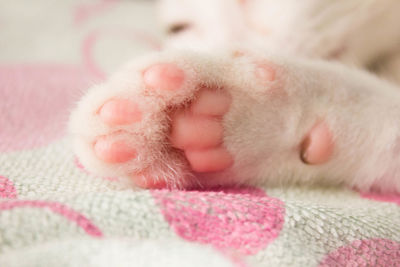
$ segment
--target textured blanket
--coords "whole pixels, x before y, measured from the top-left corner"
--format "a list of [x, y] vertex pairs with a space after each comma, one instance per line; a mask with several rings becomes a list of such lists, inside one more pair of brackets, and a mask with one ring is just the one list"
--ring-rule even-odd
[[112, 0], [83, 1], [73, 0], [56, 1], [48, 0], [0, 0], [0, 267], [34, 266], [208, 266], [400, 266], [400, 196], [392, 195], [363, 194], [342, 188], [262, 188], [218, 189], [206, 191], [136, 191], [112, 177], [96, 177], [87, 172], [74, 157], [65, 133], [65, 126], [70, 108], [88, 86], [103, 79], [120, 64], [129, 58], [158, 48], [160, 36], [154, 25], [153, 2]]

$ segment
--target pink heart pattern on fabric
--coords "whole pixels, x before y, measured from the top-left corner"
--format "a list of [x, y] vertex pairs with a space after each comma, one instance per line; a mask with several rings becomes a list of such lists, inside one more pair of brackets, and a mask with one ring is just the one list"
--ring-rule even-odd
[[153, 196], [160, 207], [163, 215], [177, 235], [189, 241], [197, 242], [205, 244], [210, 244], [222, 250], [236, 250], [243, 254], [252, 255], [267, 247], [270, 243], [278, 237], [284, 223], [285, 209], [284, 204], [280, 199], [269, 197], [260, 189], [245, 188], [247, 189], [228, 189], [213, 191], [188, 191], [190, 192], [161, 190], [157, 191], [151, 191]]

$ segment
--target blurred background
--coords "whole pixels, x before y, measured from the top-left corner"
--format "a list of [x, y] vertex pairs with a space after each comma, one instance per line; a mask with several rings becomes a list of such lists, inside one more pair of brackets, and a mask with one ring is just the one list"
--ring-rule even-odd
[[48, 0], [1, 0], [0, 6], [0, 152], [32, 148], [45, 145], [65, 135], [65, 129], [69, 111], [73, 105], [88, 87], [103, 80], [119, 66], [135, 56], [159, 49], [162, 36], [158, 27], [154, 0], [64, 0], [60, 1]]

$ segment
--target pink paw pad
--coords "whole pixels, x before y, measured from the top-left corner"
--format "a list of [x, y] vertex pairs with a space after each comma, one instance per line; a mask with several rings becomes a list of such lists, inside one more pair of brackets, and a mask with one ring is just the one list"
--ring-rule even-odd
[[256, 65], [255, 73], [256, 77], [264, 81], [271, 82], [274, 80], [275, 80], [275, 70], [270, 66], [266, 64], [260, 63]]
[[221, 116], [228, 112], [232, 100], [230, 95], [223, 91], [218, 91], [206, 89], [200, 91], [199, 95], [191, 106], [190, 110], [193, 114], [198, 115], [217, 116]]
[[170, 139], [173, 145], [178, 148], [185, 149], [192, 148], [196, 148], [196, 149], [213, 147], [218, 145], [222, 142], [223, 132], [221, 123], [212, 119], [203, 117], [181, 114], [176, 116], [173, 122], [172, 130]]
[[228, 112], [232, 100], [230, 95], [224, 91], [220, 90], [212, 90], [204, 87], [198, 94], [188, 109], [179, 111], [172, 116], [172, 124], [170, 136], [170, 140], [173, 147], [184, 150], [185, 155], [193, 171], [198, 172], [213, 172], [222, 171], [230, 167], [233, 163], [233, 156], [222, 146], [223, 142], [223, 131], [222, 116]]
[[326, 163], [330, 158], [333, 152], [334, 146], [333, 139], [330, 131], [327, 125], [323, 122], [318, 122], [310, 131], [307, 135], [303, 141], [301, 145], [301, 159], [307, 164], [311, 164], [316, 165]]
[[106, 162], [111, 163], [120, 163], [128, 161], [136, 157], [137, 153], [135, 149], [130, 147], [122, 141], [114, 141], [116, 142], [110, 141], [107, 137], [103, 137], [98, 139], [94, 146], [94, 151], [98, 158]]
[[166, 63], [160, 63], [162, 64], [157, 64], [150, 67], [144, 71], [143, 75], [143, 79], [146, 85], [147, 86], [152, 89], [156, 89], [160, 90], [171, 91], [177, 90], [180, 88], [184, 81], [185, 76], [183, 71], [175, 65]]
[[109, 125], [121, 125], [128, 124], [140, 121], [142, 116], [141, 112], [136, 104], [128, 100], [109, 100], [102, 106], [99, 112], [99, 115], [103, 121]]
[[211, 149], [203, 150], [189, 150], [185, 151], [185, 155], [190, 163], [193, 170], [197, 172], [214, 172], [221, 171], [228, 168], [233, 164], [233, 160], [232, 156], [225, 148], [221, 147]]

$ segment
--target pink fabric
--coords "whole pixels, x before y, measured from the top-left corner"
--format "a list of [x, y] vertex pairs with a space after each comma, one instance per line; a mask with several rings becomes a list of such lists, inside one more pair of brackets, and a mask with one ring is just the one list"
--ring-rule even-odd
[[85, 231], [89, 235], [96, 237], [102, 237], [103, 235], [100, 229], [96, 226], [89, 220], [85, 216], [63, 204], [56, 202], [52, 202], [36, 200], [15, 200], [9, 201], [0, 202], [0, 210], [8, 210], [16, 208], [26, 207], [31, 208], [39, 208], [48, 209], [55, 213], [56, 213], [75, 223]]
[[76, 5], [74, 16], [74, 22], [78, 25], [82, 24], [88, 20], [89, 18], [107, 11], [116, 5], [120, 0], [100, 0], [94, 3]]
[[[67, 219], [75, 223], [83, 229], [88, 234], [95, 237], [100, 237], [103, 235], [100, 229], [96, 226], [89, 220], [85, 216], [63, 204], [57, 202], [53, 202], [37, 200], [11, 200], [7, 201], [0, 202], [0, 210], [8, 210], [16, 208], [24, 207], [35, 208], [42, 208], [49, 209], [55, 213], [63, 216]], [[3, 176], [0, 176], [0, 198], [13, 199], [17, 199], [17, 193], [12, 181]]]
[[211, 244], [220, 249], [234, 249], [244, 254], [255, 254], [266, 247], [270, 243], [278, 237], [284, 222], [285, 211], [284, 204], [281, 200], [267, 196], [261, 189], [229, 189], [212, 192], [205, 192], [193, 191], [189, 192], [175, 191], [170, 192], [165, 190], [156, 191], [152, 191], [153, 196], [159, 205], [164, 216], [176, 233], [181, 237], [187, 240], [207, 244]]
[[383, 194], [377, 193], [371, 192], [373, 193], [362, 193], [361, 196], [365, 198], [377, 201], [384, 202], [394, 203], [400, 206], [400, 195], [396, 194]]
[[16, 190], [12, 181], [5, 177], [1, 176], [0, 177], [0, 199], [3, 198], [13, 199], [17, 198], [17, 194]]
[[380, 239], [361, 240], [357, 240], [346, 246], [341, 247], [327, 255], [321, 262], [319, 266], [322, 267], [345, 266], [363, 267], [372, 266], [400, 266], [400, 243], [386, 239]]
[[89, 173], [82, 164], [76, 156], [74, 159], [74, 163], [76, 167], [82, 170], [83, 172], [88, 173]]
[[[0, 152], [6, 152], [36, 148], [49, 144], [65, 134], [66, 123], [73, 103], [79, 99], [87, 88], [96, 82], [105, 79], [107, 73], [102, 69], [102, 64], [94, 51], [96, 45], [101, 38], [118, 41], [125, 40], [133, 43], [142, 45], [150, 50], [157, 50], [160, 46], [156, 38], [143, 31], [126, 27], [102, 28], [90, 31], [83, 38], [80, 49], [81, 59], [75, 64], [44, 62], [24, 62], [16, 64], [0, 64], [0, 97], [1, 101], [0, 112]], [[112, 10], [120, 0], [100, 0], [90, 4], [78, 4], [70, 15], [74, 16], [77, 24], [69, 30], [76, 33], [78, 39], [79, 33], [78, 28], [80, 28], [92, 18]], [[57, 37], [55, 35], [54, 43]]]
[[0, 133], [0, 152], [6, 152], [24, 149], [29, 149], [46, 145], [59, 138], [65, 134], [65, 127], [67, 119], [69, 115], [69, 109], [72, 105], [81, 95], [81, 91], [87, 87], [93, 79], [91, 75], [81, 68], [76, 66], [63, 64], [52, 64], [36, 63], [34, 64], [8, 65], [0, 66], [0, 87], [0, 98], [2, 103], [0, 106], [0, 124], [1, 128]]
[[96, 59], [95, 50], [96, 45], [102, 38], [107, 39], [111, 39], [124, 40], [130, 42], [133, 44], [141, 44], [147, 47], [151, 50], [159, 50], [161, 46], [159, 42], [155, 38], [148, 34], [144, 32], [129, 28], [108, 28], [102, 29], [95, 30], [89, 33], [83, 41], [82, 46], [82, 58], [83, 64], [87, 70], [91, 72], [94, 76], [100, 80], [104, 80], [106, 77], [106, 73], [101, 66], [101, 62]]

